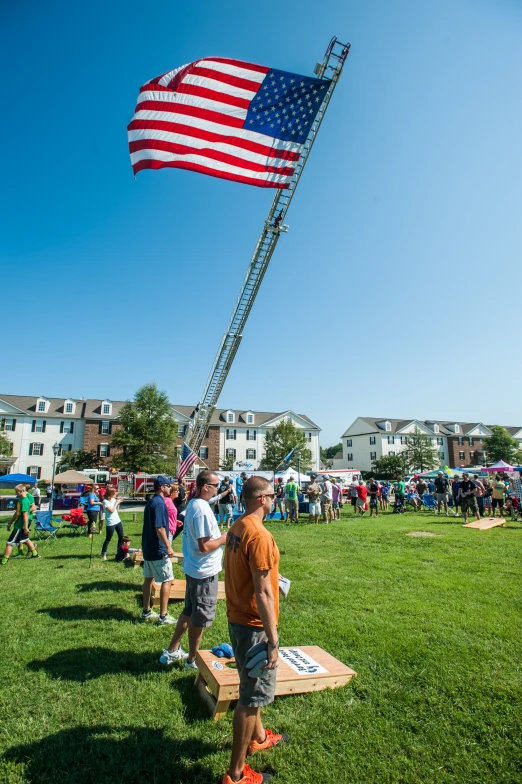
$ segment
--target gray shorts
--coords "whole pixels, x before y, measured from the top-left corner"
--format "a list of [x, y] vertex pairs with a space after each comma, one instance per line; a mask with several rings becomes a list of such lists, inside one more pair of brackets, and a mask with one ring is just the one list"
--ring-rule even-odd
[[274, 702], [276, 683], [277, 669], [267, 669], [263, 675], [256, 679], [249, 676], [245, 666], [246, 653], [253, 645], [268, 639], [262, 627], [250, 627], [228, 622], [230, 638], [240, 679], [239, 696], [239, 704], [248, 707], [262, 707]]
[[182, 614], [189, 617], [192, 625], [198, 627], [207, 627], [211, 625], [215, 617], [217, 604], [218, 590], [218, 575], [206, 578], [196, 578], [186, 575], [186, 586], [185, 603]]
[[162, 560], [144, 560], [143, 567], [143, 572], [144, 578], [152, 578], [157, 583], [172, 581], [174, 577], [173, 572], [172, 563], [166, 554]]
[[448, 501], [448, 493], [437, 493], [439, 492], [435, 493], [437, 503], [438, 502], [442, 502], [447, 503]]
[[220, 517], [225, 517], [229, 518], [233, 516], [233, 511], [232, 504], [226, 503], [228, 504], [221, 504], [220, 502], [219, 507], [219, 513]]

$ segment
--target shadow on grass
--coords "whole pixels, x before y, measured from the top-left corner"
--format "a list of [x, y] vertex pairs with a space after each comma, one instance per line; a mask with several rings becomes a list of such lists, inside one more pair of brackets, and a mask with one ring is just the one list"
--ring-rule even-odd
[[72, 605], [66, 606], [47, 608], [43, 608], [37, 611], [40, 614], [47, 614], [55, 620], [68, 621], [75, 621], [79, 620], [92, 621], [108, 620], [127, 621], [137, 621], [139, 616], [121, 608], [116, 605], [106, 605], [102, 607], [93, 607], [82, 605]]
[[44, 671], [50, 676], [57, 679], [84, 682], [109, 674], [119, 674], [123, 672], [135, 675], [149, 674], [155, 672], [165, 672], [165, 668], [159, 664], [157, 653], [138, 653], [131, 651], [119, 651], [98, 647], [85, 647], [60, 651], [45, 659], [29, 661], [27, 665], [28, 669], [35, 671]]
[[[90, 559], [90, 554], [65, 554], [63, 555], [59, 555], [45, 556], [47, 560], [54, 559], [60, 560], [75, 559]], [[93, 554], [93, 560], [96, 558]]]
[[70, 784], [91, 784], [96, 781], [105, 784], [144, 784], [166, 784], [177, 782], [185, 784], [207, 784], [215, 779], [211, 769], [201, 764], [198, 760], [217, 751], [217, 747], [198, 738], [174, 739], [166, 735], [163, 729], [126, 726], [116, 728], [105, 725], [81, 726], [62, 730], [41, 740], [14, 747], [6, 753], [5, 760], [24, 765], [24, 780], [31, 784], [54, 784], [65, 779]]
[[97, 591], [135, 591], [142, 586], [140, 585], [124, 582], [110, 581], [97, 581], [89, 583], [81, 583], [76, 586], [79, 593], [83, 593]]
[[194, 674], [191, 672], [182, 674], [187, 676], [173, 680], [170, 684], [170, 688], [178, 692], [184, 707], [184, 718], [188, 724], [210, 719], [210, 712], [198, 695], [194, 687], [195, 679]]

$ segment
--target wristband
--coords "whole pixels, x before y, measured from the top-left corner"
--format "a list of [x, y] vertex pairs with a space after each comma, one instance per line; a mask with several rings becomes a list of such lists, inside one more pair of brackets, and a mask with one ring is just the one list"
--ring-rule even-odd
[[269, 641], [267, 641], [268, 647], [273, 648], [278, 648], [279, 646], [279, 638], [278, 638], [276, 643], [272, 643]]

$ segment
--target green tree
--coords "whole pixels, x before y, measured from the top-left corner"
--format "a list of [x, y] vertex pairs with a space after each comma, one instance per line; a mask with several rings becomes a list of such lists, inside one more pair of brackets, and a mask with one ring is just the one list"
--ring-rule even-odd
[[113, 462], [115, 466], [133, 472], [141, 471], [148, 473], [167, 473], [174, 474], [177, 468], [175, 442], [177, 434], [177, 426], [166, 392], [158, 390], [155, 382], [142, 386], [136, 393], [133, 401], [127, 401], [121, 409], [119, 417], [120, 430], [116, 431], [112, 437], [111, 446], [122, 451], [115, 456]]
[[440, 459], [438, 451], [433, 444], [431, 437], [423, 433], [416, 427], [414, 433], [407, 436], [407, 442], [404, 450], [401, 451], [400, 455], [404, 462], [405, 469], [423, 471], [432, 470], [440, 465]]
[[[300, 451], [300, 467], [303, 472], [311, 470], [312, 466], [312, 455], [311, 451], [308, 447], [304, 432], [296, 427], [292, 420], [282, 420], [276, 427], [267, 430], [265, 437], [264, 449], [264, 453], [261, 465], [261, 469], [277, 471], [287, 454], [295, 447]], [[297, 465], [297, 461], [293, 456], [291, 460], [292, 465]]]
[[222, 460], [220, 461], [219, 465], [219, 469], [222, 471], [232, 471], [233, 469], [234, 459], [233, 455], [229, 455], [231, 456], [227, 456]]
[[404, 473], [405, 464], [402, 455], [386, 455], [381, 458], [377, 459], [372, 462], [372, 473], [374, 473], [377, 478], [391, 480]]
[[519, 465], [522, 461], [522, 451], [517, 440], [513, 438], [505, 428], [501, 426], [496, 425], [491, 427], [492, 435], [484, 439], [484, 449], [488, 463], [494, 463], [500, 460], [512, 465], [514, 464]]
[[337, 445], [324, 448], [322, 446], [320, 449], [320, 455], [321, 463], [330, 468], [332, 464], [331, 465], [331, 461], [335, 456], [338, 452], [342, 452], [342, 443], [337, 444]]
[[0, 432], [0, 455], [5, 456], [11, 456], [13, 451], [13, 444], [6, 435], [2, 432]]
[[58, 472], [63, 472], [71, 469], [79, 471], [86, 468], [96, 468], [100, 463], [100, 459], [95, 450], [88, 451], [78, 450], [76, 452], [70, 451], [63, 453], [58, 463]]

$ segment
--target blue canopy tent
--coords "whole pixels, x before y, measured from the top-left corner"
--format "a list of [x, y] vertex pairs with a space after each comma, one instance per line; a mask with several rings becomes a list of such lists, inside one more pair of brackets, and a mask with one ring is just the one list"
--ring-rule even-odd
[[37, 480], [33, 476], [25, 474], [19, 473], [14, 474], [8, 474], [0, 476], [0, 488], [13, 487], [21, 483], [26, 484], [30, 483], [32, 485], [36, 484]]

